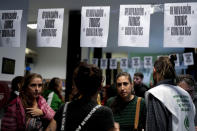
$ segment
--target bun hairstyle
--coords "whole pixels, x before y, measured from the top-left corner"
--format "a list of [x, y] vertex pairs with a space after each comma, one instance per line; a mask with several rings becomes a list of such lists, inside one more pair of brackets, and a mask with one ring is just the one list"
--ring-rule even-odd
[[102, 71], [97, 67], [93, 65], [85, 63], [86, 62], [81, 62], [77, 68], [75, 70], [73, 76], [73, 82], [76, 87], [79, 91], [79, 93], [83, 95], [84, 97], [89, 98], [94, 95], [95, 95], [97, 91], [98, 91], [101, 86], [102, 80]]
[[169, 56], [171, 64], [173, 65], [174, 68], [175, 66], [175, 62], [173, 62], [177, 60], [177, 58], [176, 54], [173, 54]]
[[175, 65], [174, 61], [177, 59], [176, 55], [170, 55], [170, 57], [166, 56], [164, 56], [158, 57], [160, 58], [156, 60], [154, 64], [154, 68], [156, 71], [156, 72], [159, 76], [159, 78], [160, 80], [171, 79], [173, 80], [176, 79]]

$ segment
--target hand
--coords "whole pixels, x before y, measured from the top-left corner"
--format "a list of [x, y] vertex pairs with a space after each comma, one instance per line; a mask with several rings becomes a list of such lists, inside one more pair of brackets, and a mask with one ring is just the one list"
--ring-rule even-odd
[[55, 120], [53, 119], [52, 119], [49, 124], [46, 130], [44, 131], [56, 131], [57, 125]]
[[43, 115], [43, 111], [41, 109], [35, 108], [26, 108], [28, 114], [29, 114], [34, 117], [38, 116], [42, 116]]
[[114, 125], [114, 131], [120, 131], [120, 128], [119, 123], [115, 122]]
[[115, 122], [114, 123], [114, 127], [108, 130], [109, 131], [120, 131], [119, 123]]

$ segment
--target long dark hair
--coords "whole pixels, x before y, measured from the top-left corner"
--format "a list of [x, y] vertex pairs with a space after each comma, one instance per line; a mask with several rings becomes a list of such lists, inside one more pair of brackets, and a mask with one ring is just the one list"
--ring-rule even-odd
[[11, 90], [12, 88], [9, 100], [10, 103], [15, 97], [16, 99], [17, 95], [16, 96], [15, 91], [19, 91], [17, 92], [21, 91], [19, 90], [20, 86], [19, 88], [20, 85], [22, 88], [24, 81], [24, 77], [22, 76], [17, 76], [12, 80], [11, 85]]
[[54, 78], [53, 77], [49, 83], [48, 89], [54, 91], [62, 101], [63, 103], [64, 101], [64, 99], [61, 93], [61, 90], [58, 90], [59, 84], [63, 81], [59, 78], [55, 77]]

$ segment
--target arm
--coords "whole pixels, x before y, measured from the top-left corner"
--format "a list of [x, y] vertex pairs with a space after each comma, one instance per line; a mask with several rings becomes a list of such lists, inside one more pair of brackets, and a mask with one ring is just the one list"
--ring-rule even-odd
[[54, 110], [48, 105], [45, 99], [41, 96], [40, 96], [38, 101], [38, 105], [40, 109], [41, 109], [43, 113], [43, 117], [41, 117], [49, 120], [52, 120], [55, 114]]
[[55, 120], [53, 118], [50, 122], [50, 123], [45, 131], [56, 131], [57, 125]]
[[162, 131], [160, 130], [167, 131], [172, 131], [172, 116], [171, 114], [161, 102], [156, 98], [152, 95], [150, 94], [148, 99], [147, 114], [147, 118], [146, 122], [147, 120], [146, 127], [146, 131]]
[[120, 131], [119, 123], [115, 122], [114, 125], [114, 127], [108, 130], [111, 131]]

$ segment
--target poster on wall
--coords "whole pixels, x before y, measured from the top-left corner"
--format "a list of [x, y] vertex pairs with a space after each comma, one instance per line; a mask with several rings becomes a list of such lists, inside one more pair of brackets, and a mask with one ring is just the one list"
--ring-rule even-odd
[[144, 59], [144, 68], [152, 68], [152, 56], [145, 56]]
[[0, 10], [0, 47], [20, 47], [21, 27], [22, 12], [24, 12], [21, 10]]
[[192, 65], [194, 65], [193, 53], [191, 52], [187, 53], [183, 53], [183, 57], [184, 63], [185, 66]]
[[108, 59], [104, 58], [101, 58], [100, 61], [100, 68], [103, 69], [107, 69], [107, 65]]
[[117, 69], [117, 59], [115, 58], [111, 58], [110, 61], [110, 69]]
[[193, 3], [186, 2], [188, 3], [168, 3], [164, 5], [164, 47], [192, 47], [196, 48], [197, 46], [197, 23], [197, 3], [195, 2], [191, 2]]
[[64, 9], [62, 8], [59, 8], [55, 9], [40, 9], [38, 10], [37, 27], [37, 47], [56, 47], [61, 48], [62, 40], [63, 25], [64, 15]]
[[132, 57], [132, 68], [136, 68], [139, 69], [140, 67], [140, 57]]
[[94, 7], [82, 7], [81, 14], [81, 32], [80, 43], [80, 47], [106, 47], [107, 45], [108, 34], [109, 28], [109, 23], [110, 7], [108, 6], [96, 6]]
[[120, 5], [119, 25], [118, 38], [118, 46], [123, 46], [140, 47], [149, 47], [149, 39], [150, 21], [150, 17], [151, 5]]
[[98, 58], [92, 58], [92, 64], [96, 65], [97, 67], [98, 65]]
[[121, 58], [120, 61], [120, 68], [123, 69], [127, 69], [128, 67], [128, 58]]
[[178, 67], [180, 66], [179, 54], [176, 54], [177, 60], [173, 61], [175, 62], [175, 66]]

